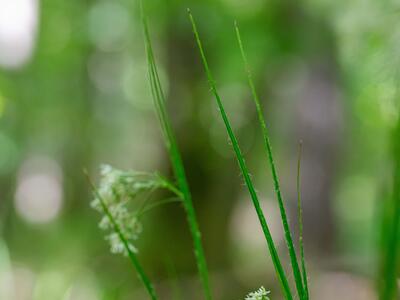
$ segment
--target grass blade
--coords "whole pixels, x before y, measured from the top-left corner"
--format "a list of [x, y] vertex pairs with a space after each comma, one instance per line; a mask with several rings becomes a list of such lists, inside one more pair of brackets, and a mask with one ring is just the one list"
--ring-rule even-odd
[[212, 298], [206, 261], [201, 239], [201, 235], [192, 201], [191, 195], [187, 181], [186, 176], [181, 157], [166, 109], [165, 104], [165, 96], [161, 84], [156, 65], [146, 18], [143, 9], [142, 1], [141, 3], [142, 21], [148, 64], [150, 84], [157, 113], [162, 129], [166, 146], [168, 151], [174, 173], [178, 183], [178, 187], [182, 195], [182, 200], [186, 213], [190, 231], [193, 239], [195, 257], [206, 300], [211, 300]]
[[149, 278], [145, 273], [143, 268], [140, 263], [135, 253], [131, 251], [127, 240], [123, 234], [113, 216], [105, 203], [104, 199], [101, 196], [86, 170], [83, 171], [95, 195], [99, 200], [104, 212], [107, 216], [111, 223], [115, 232], [117, 233], [127, 252], [130, 260], [132, 264], [136, 270], [139, 278], [145, 287], [149, 295], [152, 300], [157, 300], [158, 298], [156, 294], [155, 290]]
[[293, 299], [288, 282], [287, 277], [281, 263], [272, 237], [264, 215], [260, 205], [258, 197], [254, 187], [236, 137], [233, 131], [226, 113], [222, 102], [217, 90], [216, 85], [210, 70], [208, 64], [194, 19], [189, 9], [188, 10], [189, 16], [193, 29], [193, 30], [202, 61], [209, 83], [211, 90], [214, 95], [224, 123], [238, 162], [239, 166], [252, 200], [262, 228], [264, 233], [274, 266], [283, 290], [286, 299]]
[[380, 286], [379, 287], [379, 300], [391, 300], [398, 299], [397, 274], [398, 274], [400, 261], [400, 242], [399, 238], [400, 234], [400, 120], [399, 118], [394, 137], [394, 149], [393, 153], [394, 161], [394, 169], [393, 192], [388, 204], [387, 213], [384, 217], [388, 218], [385, 228], [387, 232], [383, 233], [385, 237], [384, 241], [382, 273], [379, 279]]
[[306, 268], [304, 251], [303, 232], [303, 215], [301, 199], [301, 184], [300, 180], [301, 176], [301, 168], [302, 146], [303, 144], [301, 140], [299, 143], [298, 153], [297, 172], [296, 188], [297, 192], [298, 219], [299, 231], [299, 243], [300, 251], [301, 265], [303, 281], [304, 289], [304, 295], [305, 299], [309, 299], [308, 279], [307, 274]]
[[300, 270], [294, 245], [290, 229], [284, 204], [282, 198], [278, 176], [273, 157], [268, 130], [263, 113], [262, 106], [255, 88], [250, 69], [244, 49], [239, 29], [237, 24], [235, 21], [235, 29], [238, 42], [247, 75], [248, 81], [256, 108], [264, 139], [264, 144], [271, 170], [272, 176], [274, 183], [274, 187], [278, 202], [284, 231], [285, 238], [289, 253], [298, 295], [300, 299], [305, 299], [303, 294], [305, 294], [301, 276]]

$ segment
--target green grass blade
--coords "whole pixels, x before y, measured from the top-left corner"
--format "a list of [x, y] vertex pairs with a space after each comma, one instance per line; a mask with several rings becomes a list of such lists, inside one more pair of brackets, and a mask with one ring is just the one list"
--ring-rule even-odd
[[302, 146], [303, 144], [301, 140], [299, 143], [298, 153], [297, 172], [296, 188], [297, 192], [298, 219], [299, 231], [299, 242], [301, 262], [302, 275], [303, 279], [304, 291], [305, 299], [309, 299], [308, 279], [307, 274], [304, 251], [303, 232], [303, 215], [301, 199], [301, 184], [300, 180], [301, 176], [301, 168]]
[[178, 149], [175, 137], [172, 130], [171, 124], [166, 111], [164, 93], [162, 88], [155, 61], [146, 18], [142, 7], [142, 22], [144, 34], [148, 64], [150, 83], [153, 97], [157, 113], [159, 119], [174, 173], [177, 180], [179, 189], [182, 194], [183, 200], [183, 205], [185, 209], [190, 230], [193, 240], [195, 257], [206, 300], [211, 300], [212, 298], [207, 265], [201, 239], [201, 235], [192, 201], [191, 195], [187, 181], [180, 153]]
[[135, 253], [131, 251], [127, 240], [123, 234], [113, 216], [105, 203], [104, 199], [101, 196], [86, 170], [83, 170], [91, 187], [95, 195], [99, 200], [101, 205], [104, 212], [107, 216], [111, 223], [115, 232], [117, 233], [127, 252], [130, 260], [132, 264], [137, 272], [139, 278], [145, 287], [149, 295], [152, 300], [157, 300], [158, 298], [156, 294], [155, 290], [150, 280], [146, 274], [138, 259], [137, 258]]
[[239, 29], [237, 23], [235, 23], [235, 29], [238, 42], [247, 75], [248, 81], [256, 108], [264, 139], [264, 144], [271, 170], [274, 183], [274, 187], [278, 202], [284, 231], [285, 238], [288, 249], [297, 291], [300, 299], [304, 299], [304, 290], [300, 270], [294, 245], [290, 229], [284, 204], [282, 198], [278, 176], [273, 157], [271, 144], [270, 143], [269, 134], [263, 114], [262, 106], [255, 88], [250, 69], [244, 49]]
[[398, 299], [397, 274], [398, 274], [400, 261], [400, 238], [399, 240], [400, 232], [400, 117], [394, 135], [394, 149], [393, 153], [394, 161], [394, 169], [393, 192], [388, 204], [388, 212], [386, 217], [388, 218], [385, 235], [383, 254], [383, 261], [382, 272], [379, 280], [380, 284], [379, 289], [379, 300], [391, 300]]
[[209, 83], [211, 90], [214, 95], [224, 123], [238, 162], [239, 166], [252, 200], [261, 225], [263, 231], [265, 236], [275, 269], [282, 287], [286, 299], [293, 299], [288, 282], [287, 277], [281, 263], [267, 223], [259, 202], [259, 200], [250, 176], [243, 156], [236, 137], [233, 131], [226, 113], [222, 102], [217, 90], [216, 85], [210, 70], [208, 64], [194, 19], [189, 9], [188, 11], [189, 15], [195, 37], [200, 53], [202, 61]]

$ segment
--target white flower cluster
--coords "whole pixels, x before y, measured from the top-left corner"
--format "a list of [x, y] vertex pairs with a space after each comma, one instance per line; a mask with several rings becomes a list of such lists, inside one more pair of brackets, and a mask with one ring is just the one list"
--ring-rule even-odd
[[[134, 211], [129, 211], [128, 206], [129, 202], [141, 193], [147, 191], [151, 191], [160, 187], [164, 187], [165, 183], [160, 176], [153, 174], [133, 172], [134, 171], [126, 172], [115, 169], [108, 165], [101, 166], [101, 180], [99, 189], [97, 195], [90, 205], [104, 215], [103, 216], [98, 226], [104, 230], [110, 232], [106, 237], [110, 244], [112, 253], [122, 253], [127, 256], [128, 252], [118, 233], [114, 227], [113, 220], [117, 226], [120, 232], [126, 240], [131, 251], [137, 252], [137, 248], [133, 244], [138, 238], [142, 230], [142, 226]], [[103, 204], [105, 205], [109, 214], [112, 216], [113, 222], [104, 209]]]
[[265, 291], [267, 290], [263, 287], [260, 287], [257, 291], [249, 293], [246, 297], [245, 300], [269, 300], [268, 293], [269, 295], [270, 291]]

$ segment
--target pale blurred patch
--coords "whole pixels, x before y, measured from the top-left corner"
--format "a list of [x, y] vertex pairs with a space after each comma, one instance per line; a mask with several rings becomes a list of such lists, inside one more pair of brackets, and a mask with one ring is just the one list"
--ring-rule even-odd
[[0, 239], [0, 299], [15, 300], [32, 300], [32, 294], [35, 281], [35, 274], [31, 270], [26, 267], [22, 266], [13, 266], [9, 256], [9, 252], [7, 247], [5, 243]]
[[378, 298], [374, 291], [373, 286], [367, 279], [342, 272], [326, 272], [312, 278], [313, 282], [311, 286], [311, 298], [315, 299], [334, 300], [340, 299], [343, 300], [373, 300]]
[[13, 279], [15, 290], [15, 300], [31, 300], [35, 283], [36, 277], [35, 273], [31, 270], [26, 267], [16, 267], [13, 271]]
[[[144, 110], [153, 110], [153, 102], [150, 91], [149, 92], [150, 85], [148, 81], [148, 69], [147, 64], [145, 60], [141, 60], [134, 58], [129, 61], [125, 66], [123, 75], [122, 84], [123, 92], [126, 100], [132, 103], [135, 109]], [[158, 66], [159, 74], [163, 83], [163, 87], [164, 93], [168, 93], [168, 84], [167, 76], [164, 69], [160, 69], [160, 66]]]
[[0, 66], [8, 68], [15, 68], [19, 67], [28, 61], [32, 54], [35, 43], [38, 19], [38, 5], [37, 0], [0, 0]]
[[117, 93], [121, 91], [122, 87], [122, 79], [123, 71], [125, 68], [125, 61], [119, 57], [111, 56], [106, 53], [98, 51], [91, 55], [88, 61], [88, 72], [90, 80], [91, 80], [96, 88], [103, 93], [108, 94]]
[[61, 211], [63, 199], [62, 178], [61, 168], [56, 161], [49, 158], [41, 157], [35, 157], [27, 160], [23, 163], [19, 171], [16, 191], [15, 196], [15, 207], [18, 214], [26, 221], [32, 223], [46, 223], [55, 219]]
[[4, 242], [0, 238], [0, 299], [13, 299], [14, 289], [11, 267], [11, 265], [8, 248]]
[[[232, 215], [230, 231], [231, 238], [235, 252], [233, 261], [235, 262], [234, 271], [237, 279], [241, 280], [245, 285], [253, 279], [258, 284], [268, 284], [264, 282], [258, 282], [259, 278], [263, 278], [267, 272], [272, 276], [273, 272], [273, 267], [266, 241], [253, 205], [249, 196], [245, 192], [237, 204]], [[264, 212], [269, 228], [277, 248], [283, 242], [283, 233], [280, 216], [279, 208], [275, 199], [264, 199], [260, 198], [260, 203]]]
[[42, 273], [38, 276], [36, 285], [35, 286], [32, 299], [35, 300], [45, 300], [62, 299], [63, 295], [68, 288], [68, 281], [65, 275], [61, 272], [57, 270], [53, 270], [51, 271], [47, 271]]
[[98, 291], [94, 282], [92, 279], [93, 276], [90, 274], [85, 274], [85, 278], [77, 278], [75, 281], [68, 290], [63, 298], [63, 300], [96, 300], [100, 299], [100, 297]]
[[376, 194], [377, 196], [377, 189], [376, 182], [373, 178], [361, 175], [349, 176], [339, 187], [337, 199], [335, 203], [335, 207], [338, 217], [347, 222], [351, 222], [355, 223], [370, 220], [374, 213]]
[[89, 11], [88, 18], [89, 38], [97, 48], [103, 51], [113, 51], [120, 50], [126, 46], [128, 35], [128, 31], [130, 24], [130, 16], [128, 10], [123, 6], [115, 2], [97, 1]]
[[[264, 235], [262, 231], [260, 223], [250, 197], [246, 193], [238, 203], [233, 213], [231, 224], [231, 236], [236, 246], [245, 248], [246, 249], [263, 249], [266, 247], [266, 243]], [[274, 238], [276, 245], [283, 241], [283, 233], [281, 223], [279, 208], [276, 201], [273, 199], [268, 199], [268, 200], [260, 198], [260, 202], [270, 230]]]

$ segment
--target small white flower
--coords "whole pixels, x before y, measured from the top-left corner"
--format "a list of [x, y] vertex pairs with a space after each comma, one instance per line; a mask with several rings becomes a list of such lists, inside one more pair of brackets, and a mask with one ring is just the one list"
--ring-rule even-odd
[[[137, 248], [133, 245], [142, 231], [142, 226], [135, 212], [128, 209], [128, 205], [141, 193], [151, 191], [158, 188], [168, 188], [166, 180], [157, 174], [141, 173], [132, 171], [126, 172], [115, 169], [108, 165], [101, 166], [101, 179], [98, 191], [98, 196], [90, 203], [93, 208], [104, 215], [99, 223], [99, 227], [103, 230], [111, 232], [105, 236], [110, 244], [112, 253], [119, 253], [128, 254], [127, 247], [133, 252], [137, 252]], [[128, 244], [126, 246], [122, 241], [119, 235], [115, 230], [113, 222], [117, 225], [120, 232]], [[104, 210], [104, 205], [107, 209], [108, 213]], [[108, 212], [112, 217], [113, 221], [109, 217]]]
[[270, 291], [267, 291], [262, 285], [257, 291], [249, 293], [246, 297], [245, 300], [269, 300], [268, 293], [269, 295]]

